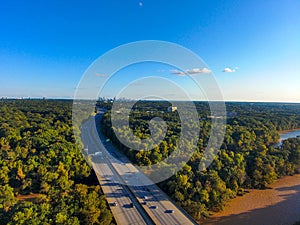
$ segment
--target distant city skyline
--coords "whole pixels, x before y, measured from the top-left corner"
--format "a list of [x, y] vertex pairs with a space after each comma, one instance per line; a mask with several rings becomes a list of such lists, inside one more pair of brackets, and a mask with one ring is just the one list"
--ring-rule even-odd
[[[187, 48], [199, 55], [207, 65], [207, 68], [186, 68], [178, 70], [167, 65], [151, 64], [132, 65], [117, 73], [108, 91], [113, 88], [116, 93], [128, 82], [138, 77], [153, 76], [160, 76], [180, 84], [185, 88], [191, 90], [193, 100], [203, 100], [201, 95], [187, 79], [187, 75], [202, 74], [211, 74], [215, 76], [225, 101], [272, 102], [300, 102], [300, 78], [299, 73], [300, 51], [300, 2], [296, 0], [236, 1], [202, 0], [182, 1], [176, 0], [171, 2], [155, 0], [134, 1], [113, 0], [111, 1], [90, 1], [86, 3], [79, 1], [65, 2], [43, 1], [6, 1], [1, 3], [0, 16], [1, 33], [0, 38], [0, 97], [18, 98], [22, 97], [41, 98], [65, 98], [72, 99], [78, 84], [87, 68], [100, 56], [111, 49], [130, 42], [145, 40], [161, 40], [175, 43]], [[106, 76], [99, 71], [95, 76]], [[111, 94], [103, 90], [105, 96]], [[138, 92], [139, 85], [135, 85]], [[160, 89], [159, 85], [155, 88]]]

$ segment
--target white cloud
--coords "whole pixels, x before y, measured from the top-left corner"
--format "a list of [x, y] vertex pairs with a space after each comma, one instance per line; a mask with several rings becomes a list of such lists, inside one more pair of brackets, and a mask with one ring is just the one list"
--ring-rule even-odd
[[182, 71], [176, 70], [171, 70], [171, 73], [179, 76], [186, 76], [187, 74], [187, 73]]
[[229, 73], [233, 73], [237, 71], [235, 70], [239, 69], [237, 67], [234, 69], [227, 67], [225, 68], [224, 68], [222, 72]]
[[199, 73], [210, 74], [211, 72], [211, 70], [205, 67], [203, 68], [196, 68], [189, 70], [187, 70], [187, 73], [190, 74], [201, 74]]
[[203, 68], [196, 68], [190, 69], [183, 71], [176, 70], [172, 70], [171, 73], [179, 76], [193, 75], [196, 74], [211, 74], [211, 70], [205, 67]]

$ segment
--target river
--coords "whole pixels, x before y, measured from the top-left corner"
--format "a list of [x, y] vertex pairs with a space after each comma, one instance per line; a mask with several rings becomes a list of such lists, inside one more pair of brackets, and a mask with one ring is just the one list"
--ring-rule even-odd
[[295, 137], [300, 136], [300, 129], [295, 129], [293, 130], [289, 130], [280, 132], [280, 142], [281, 142], [286, 139], [290, 138], [294, 138]]
[[281, 131], [280, 134], [280, 138], [278, 142], [279, 143], [274, 144], [273, 148], [274, 147], [280, 147], [282, 145], [282, 141], [287, 139], [290, 138], [294, 138], [300, 136], [300, 129], [292, 129], [294, 130], [289, 130]]
[[300, 174], [292, 176], [287, 176], [280, 179], [269, 185], [270, 189], [260, 190], [253, 190], [248, 194], [232, 199], [223, 211], [216, 213], [206, 220], [203, 224], [208, 225], [291, 225], [300, 219]]
[[[253, 190], [248, 194], [232, 199], [223, 211], [216, 213], [202, 223], [206, 225], [273, 225], [291, 225], [300, 220], [300, 174], [292, 176], [287, 176], [280, 179], [269, 185], [270, 189], [262, 190]], [[292, 130], [280, 132], [280, 143], [286, 139], [296, 137], [300, 135], [300, 129]]]

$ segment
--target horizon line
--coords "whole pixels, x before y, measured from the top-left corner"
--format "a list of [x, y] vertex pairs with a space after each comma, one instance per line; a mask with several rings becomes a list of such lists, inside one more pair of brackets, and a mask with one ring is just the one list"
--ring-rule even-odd
[[[242, 103], [277, 103], [287, 104], [285, 103], [292, 104], [300, 104], [300, 100], [299, 102], [291, 101], [276, 101], [272, 100], [268, 101], [258, 100], [205, 100], [193, 99], [190, 101], [207, 102], [215, 102]], [[96, 101], [99, 99], [76, 99], [69, 97], [48, 97], [50, 98], [44, 97], [1, 97], [0, 100], [63, 100], [89, 101]], [[144, 100], [141, 101], [165, 101], [167, 100], [153, 99], [148, 99]], [[130, 101], [139, 101], [141, 100], [131, 99], [127, 99]], [[179, 100], [177, 100], [175, 99], [171, 101], [186, 101], [184, 100], [177, 99]], [[114, 99], [112, 98], [106, 98], [109, 99]]]

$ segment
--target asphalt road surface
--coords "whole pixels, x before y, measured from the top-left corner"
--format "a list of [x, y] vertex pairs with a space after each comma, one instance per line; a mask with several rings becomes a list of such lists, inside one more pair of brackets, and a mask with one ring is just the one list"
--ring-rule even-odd
[[[106, 197], [115, 218], [118, 224], [147, 224], [178, 225], [197, 224], [187, 213], [177, 206], [174, 203], [157, 185], [150, 181], [148, 177], [141, 172], [122, 154], [109, 142], [105, 142], [106, 138], [99, 132], [97, 132], [95, 125], [95, 118], [92, 117], [82, 125], [82, 138], [84, 145], [88, 147], [88, 154], [92, 154], [100, 151], [103, 155], [92, 155], [92, 165], [97, 175], [100, 184]], [[99, 125], [103, 115], [96, 115], [97, 124]], [[125, 184], [134, 184], [134, 186]], [[115, 206], [114, 202], [118, 203]], [[130, 206], [131, 202], [133, 207]]]

